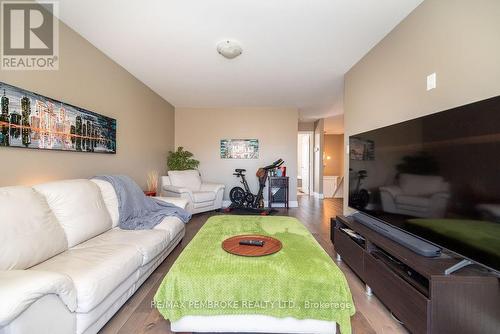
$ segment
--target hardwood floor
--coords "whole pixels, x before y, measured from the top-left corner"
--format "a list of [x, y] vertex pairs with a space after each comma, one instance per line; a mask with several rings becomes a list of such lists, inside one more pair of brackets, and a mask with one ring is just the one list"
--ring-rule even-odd
[[[210, 217], [219, 213], [212, 212], [195, 215], [186, 226], [186, 235], [181, 242], [166, 259], [122, 307], [99, 333], [142, 334], [152, 334], [157, 333], [170, 334], [170, 324], [151, 305], [151, 301], [163, 278], [178, 256], [206, 221]], [[357, 277], [343, 262], [337, 263], [346, 276], [352, 293], [357, 311], [352, 320], [353, 333], [358, 334], [387, 333], [408, 333], [397, 321], [393, 319], [388, 311], [378, 300], [375, 296], [367, 296], [364, 292], [364, 285]], [[287, 215], [295, 217], [301, 221], [310, 231], [329, 255], [335, 259], [335, 252], [329, 236], [330, 230], [330, 218], [342, 212], [342, 200], [336, 199], [317, 200], [309, 196], [298, 196], [299, 207], [286, 210], [280, 210], [279, 215]]]

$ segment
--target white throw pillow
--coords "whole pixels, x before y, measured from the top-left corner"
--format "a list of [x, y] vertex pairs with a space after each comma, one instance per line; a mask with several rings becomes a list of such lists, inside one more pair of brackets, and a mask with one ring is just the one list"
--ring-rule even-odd
[[422, 196], [429, 196], [436, 193], [443, 191], [443, 178], [439, 176], [417, 175], [413, 174], [401, 174], [399, 177], [399, 183], [400, 187], [405, 195]]
[[184, 171], [169, 171], [168, 173], [171, 182], [173, 186], [186, 188], [195, 191], [199, 191], [202, 183], [200, 175], [197, 170], [186, 170]]
[[25, 269], [42, 262], [66, 250], [68, 246], [63, 228], [59, 224], [44, 197], [31, 188], [19, 186], [0, 188], [0, 270]]
[[99, 234], [111, 229], [112, 222], [98, 186], [89, 180], [66, 180], [33, 186], [34, 188], [44, 196], [57, 219], [65, 231], [68, 242], [70, 248]]

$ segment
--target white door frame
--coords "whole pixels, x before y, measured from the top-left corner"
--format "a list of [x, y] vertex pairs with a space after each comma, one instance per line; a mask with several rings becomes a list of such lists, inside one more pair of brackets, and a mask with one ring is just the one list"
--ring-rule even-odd
[[309, 187], [307, 195], [312, 195], [313, 193], [314, 179], [314, 171], [313, 167], [314, 155], [314, 131], [298, 131], [298, 135], [297, 136], [300, 134], [305, 134], [309, 135], [309, 160], [308, 158], [309, 164]]

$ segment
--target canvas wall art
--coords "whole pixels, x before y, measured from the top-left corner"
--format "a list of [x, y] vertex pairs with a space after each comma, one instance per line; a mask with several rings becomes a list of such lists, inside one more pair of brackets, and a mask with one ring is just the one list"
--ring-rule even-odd
[[1, 104], [0, 121], [0, 146], [53, 150], [105, 153], [116, 153], [116, 120], [93, 112], [4, 83], [0, 81], [0, 100]]
[[350, 160], [375, 160], [375, 143], [371, 140], [365, 140], [357, 138], [351, 138], [350, 143]]
[[220, 155], [222, 159], [259, 159], [259, 139], [222, 139], [220, 142]]

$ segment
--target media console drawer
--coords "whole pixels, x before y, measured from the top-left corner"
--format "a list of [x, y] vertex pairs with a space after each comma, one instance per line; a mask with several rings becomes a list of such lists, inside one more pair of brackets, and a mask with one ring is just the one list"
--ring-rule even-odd
[[364, 265], [366, 282], [372, 289], [374, 293], [409, 330], [414, 334], [427, 333], [428, 329], [429, 300], [416, 289], [394, 273], [381, 261], [366, 253], [364, 260]]
[[334, 236], [334, 246], [336, 251], [345, 261], [353, 271], [357, 273], [362, 279], [364, 276], [363, 255], [364, 251], [363, 248], [354, 241], [341, 230], [336, 230]]

